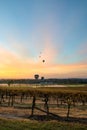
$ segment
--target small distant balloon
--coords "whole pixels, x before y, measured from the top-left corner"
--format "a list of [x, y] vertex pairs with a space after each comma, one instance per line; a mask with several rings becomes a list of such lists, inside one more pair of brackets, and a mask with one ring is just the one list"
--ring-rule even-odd
[[[40, 58], [42, 59], [42, 52], [40, 52], [39, 57]], [[43, 58], [42, 62], [44, 63], [45, 61]]]
[[45, 61], [46, 60], [42, 60], [43, 64]]

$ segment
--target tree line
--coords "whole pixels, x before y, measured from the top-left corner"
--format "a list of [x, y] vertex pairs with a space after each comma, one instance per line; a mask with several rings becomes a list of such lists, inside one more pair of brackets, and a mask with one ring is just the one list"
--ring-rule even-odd
[[52, 78], [48, 79], [44, 79], [44, 77], [41, 77], [41, 79], [37, 78], [37, 75], [35, 79], [0, 79], [0, 84], [9, 84], [7, 85], [14, 84], [87, 84], [87, 79], [85, 78], [74, 78], [62, 79]]

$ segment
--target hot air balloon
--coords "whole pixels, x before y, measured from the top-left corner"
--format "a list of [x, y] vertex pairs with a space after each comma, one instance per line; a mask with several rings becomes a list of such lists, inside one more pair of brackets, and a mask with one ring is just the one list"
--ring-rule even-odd
[[43, 64], [45, 61], [46, 60], [42, 60]]

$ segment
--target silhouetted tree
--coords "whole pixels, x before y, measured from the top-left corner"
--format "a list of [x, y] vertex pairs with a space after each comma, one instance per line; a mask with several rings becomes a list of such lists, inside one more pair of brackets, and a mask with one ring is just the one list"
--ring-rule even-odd
[[8, 84], [9, 87], [12, 83], [13, 85], [13, 80], [9, 80], [7, 84]]

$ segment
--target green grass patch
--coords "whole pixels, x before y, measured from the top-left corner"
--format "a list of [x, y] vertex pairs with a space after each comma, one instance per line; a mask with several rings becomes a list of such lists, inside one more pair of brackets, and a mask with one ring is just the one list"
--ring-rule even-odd
[[80, 124], [76, 123], [69, 123], [54, 121], [44, 121], [42, 122], [26, 120], [15, 120], [11, 119], [13, 120], [9, 119], [8, 120], [6, 119], [0, 119], [0, 130], [85, 130], [87, 129], [87, 125]]

